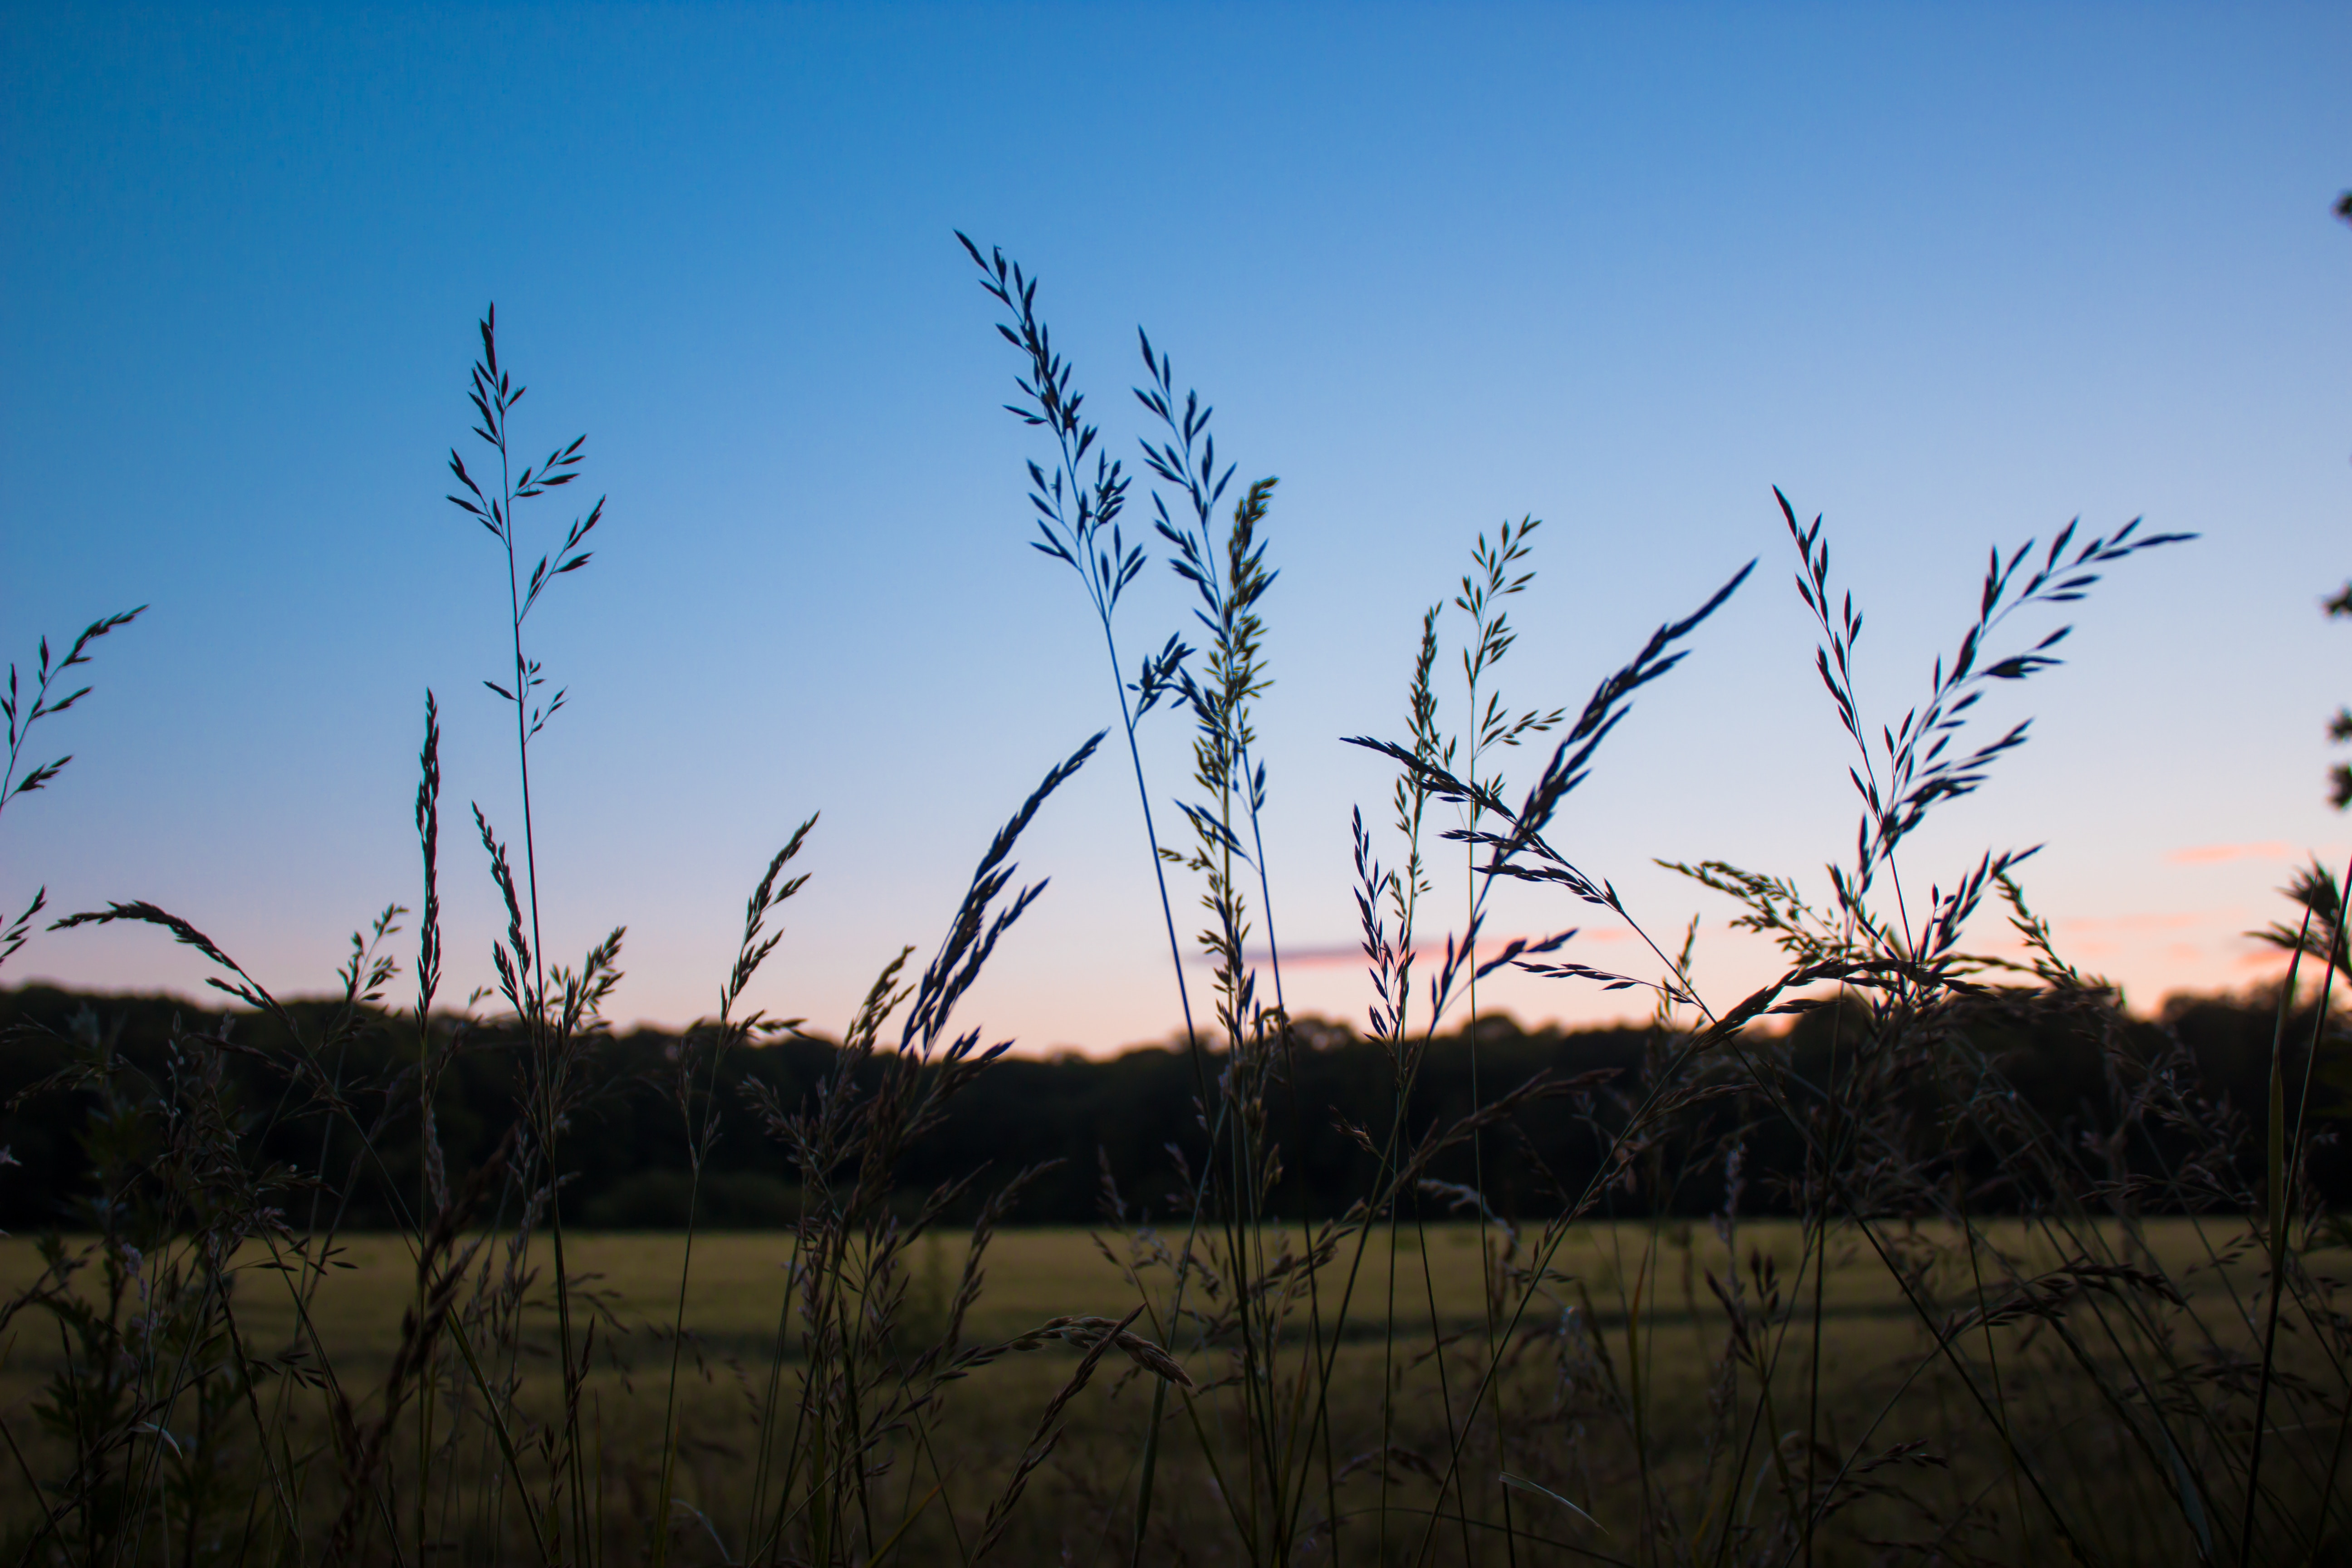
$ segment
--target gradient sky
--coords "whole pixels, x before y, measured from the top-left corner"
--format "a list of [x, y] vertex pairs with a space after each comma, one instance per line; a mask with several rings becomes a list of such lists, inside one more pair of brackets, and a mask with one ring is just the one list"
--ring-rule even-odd
[[[1616, 735], [1556, 836], [1667, 936], [1699, 914], [1701, 984], [1733, 997], [1769, 967], [1720, 901], [1650, 865], [1713, 856], [1811, 879], [1851, 842], [1854, 807], [1770, 486], [1826, 520], [1836, 571], [1867, 608], [1861, 695], [1874, 722], [1899, 717], [1966, 621], [1989, 546], [2132, 520], [2202, 539], [2125, 563], [2078, 610], [2067, 664], [1989, 706], [2037, 719], [2032, 742], [1913, 845], [1906, 878], [1947, 881], [1983, 848], [2046, 844], [2027, 880], [2069, 951], [2151, 1007], [2168, 991], [2242, 986], [2264, 972], [2243, 931], [2283, 912], [2274, 889], [2308, 852], [2347, 853], [2352, 826], [2325, 805], [2326, 717], [2352, 693], [2352, 631], [2318, 607], [2350, 569], [2352, 237], [2327, 209], [2352, 177], [2351, 12], [2339, 5], [1678, 5], [1630, 6], [693, 6], [219, 10], [10, 5], [0, 26], [0, 633], [16, 663], [108, 610], [152, 606], [100, 648], [91, 699], [35, 734], [69, 770], [0, 818], [0, 899], [68, 910], [143, 897], [193, 920], [281, 993], [325, 989], [351, 931], [418, 884], [409, 814], [425, 688], [444, 708], [450, 994], [487, 982], [497, 906], [465, 808], [520, 826], [499, 674], [503, 563], [441, 499], [482, 306], [496, 300], [527, 448], [588, 435], [583, 502], [610, 495], [596, 560], [533, 616], [534, 645], [572, 698], [534, 753], [542, 890], [559, 957], [628, 924], [617, 1018], [682, 1022], [711, 1007], [751, 882], [798, 820], [823, 812], [759, 1004], [834, 1030], [898, 943], [931, 947], [987, 837], [1048, 765], [1115, 717], [1096, 627], [1069, 574], [1024, 546], [1027, 432], [1002, 410], [1016, 367], [951, 230], [1020, 258], [1116, 453], [1133, 454], [1139, 323], [1208, 399], [1243, 480], [1272, 473], [1268, 855], [1293, 1006], [1360, 1018], [1347, 813], [1386, 820], [1387, 772], [1339, 736], [1399, 732], [1418, 620], [1502, 519], [1546, 519], [1502, 689], [1517, 703], [1568, 704], [1752, 556], [1762, 568]], [[1176, 1019], [1130, 777], [1108, 752], [1047, 808], [1020, 859], [1052, 883], [964, 1014], [1036, 1051], [1164, 1037]], [[203, 966], [150, 930], [38, 935], [7, 978], [194, 992]], [[1639, 963], [1633, 943], [1573, 908], [1498, 896], [1495, 935], [1582, 924], [1585, 962]], [[1617, 1016], [1625, 997], [1522, 978], [1486, 994], [1528, 1019]], [[1183, 623], [1181, 587], [1157, 563], [1122, 615], [1134, 654]], [[1183, 725], [1155, 715], [1146, 743], [1162, 810], [1186, 782]]]

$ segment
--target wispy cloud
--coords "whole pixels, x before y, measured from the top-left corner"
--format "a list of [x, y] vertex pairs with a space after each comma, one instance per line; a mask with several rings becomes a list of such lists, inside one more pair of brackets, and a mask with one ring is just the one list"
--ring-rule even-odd
[[2147, 912], [2103, 917], [2071, 917], [2057, 921], [2057, 928], [2066, 931], [2155, 932], [2195, 928], [2237, 918], [2235, 910], [2179, 912]]
[[2301, 858], [2305, 852], [2285, 841], [2269, 840], [2196, 846], [2171, 850], [2164, 857], [2168, 863], [2185, 865], [2211, 864], [2250, 859], [2281, 861]]
[[[1285, 968], [1307, 968], [1362, 964], [1366, 958], [1360, 944], [1284, 945], [1280, 958]], [[1443, 937], [1433, 942], [1416, 943], [1411, 952], [1417, 966], [1443, 961], [1445, 950]], [[1574, 940], [1579, 943], [1630, 941], [1631, 933], [1621, 930], [1580, 931]], [[1481, 955], [1499, 953], [1513, 938], [1485, 937], [1481, 942]], [[1270, 963], [1271, 954], [1264, 948], [1244, 948], [1244, 958], [1248, 963], [1263, 965]], [[1188, 955], [1190, 962], [1202, 965], [1214, 962], [1211, 955], [1196, 950]], [[1541, 937], [1528, 937], [1531, 942]]]

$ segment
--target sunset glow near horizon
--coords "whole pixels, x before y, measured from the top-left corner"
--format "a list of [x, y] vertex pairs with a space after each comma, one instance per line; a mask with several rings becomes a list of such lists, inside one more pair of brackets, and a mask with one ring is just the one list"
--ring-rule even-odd
[[[1127, 531], [1148, 533], [1138, 325], [1209, 402], [1236, 484], [1279, 475], [1268, 523], [1267, 870], [1291, 1010], [1362, 1019], [1348, 814], [1360, 805], [1391, 866], [1390, 768], [1341, 736], [1399, 737], [1419, 625], [1501, 521], [1543, 518], [1498, 687], [1512, 708], [1567, 706], [1753, 558], [1759, 570], [1612, 737], [1553, 835], [1671, 950], [1696, 915], [1700, 986], [1727, 1003], [1775, 967], [1727, 902], [1654, 864], [1721, 858], [1828, 893], [1823, 866], [1850, 855], [1857, 810], [1772, 486], [1826, 528], [1834, 580], [1866, 610], [1858, 682], [1870, 729], [1900, 721], [1974, 612], [1988, 549], [2126, 524], [2200, 537], [2121, 563], [2066, 616], [2020, 617], [2017, 647], [2071, 620], [2063, 666], [1987, 699], [1984, 737], [2031, 713], [2032, 738], [1906, 849], [1906, 889], [1947, 888], [1987, 850], [2042, 846], [2022, 879], [2067, 954], [2151, 1009], [2169, 992], [2243, 988], [2279, 966], [2246, 932], [2286, 915], [2278, 889], [2315, 855], [2343, 868], [2352, 824], [2326, 805], [2327, 717], [2352, 697], [2352, 628], [2319, 607], [2352, 571], [2352, 235], [2328, 210], [2352, 176], [2343, 7], [526, 7], [244, 14], [7, 6], [0, 66], [0, 616], [18, 673], [104, 613], [151, 606], [96, 647], [88, 700], [33, 731], [25, 762], [74, 761], [0, 816], [0, 904], [150, 900], [193, 921], [281, 995], [328, 990], [354, 927], [419, 895], [410, 806], [427, 687], [443, 709], [446, 1003], [487, 984], [501, 916], [467, 807], [520, 837], [510, 713], [481, 683], [501, 678], [505, 562], [445, 500], [481, 310], [495, 300], [526, 451], [587, 437], [583, 479], [523, 513], [531, 559], [602, 494], [595, 558], [532, 613], [532, 649], [570, 700], [532, 751], [541, 894], [555, 959], [628, 926], [614, 1018], [679, 1024], [713, 1010], [751, 883], [797, 822], [821, 812], [754, 1005], [834, 1033], [901, 942], [929, 954], [990, 837], [1047, 769], [1097, 729], [1114, 733], [1021, 843], [1023, 879], [1051, 879], [959, 1016], [1024, 1050], [1113, 1049], [1176, 1030], [1176, 994], [1098, 626], [1067, 569], [1032, 552], [1023, 465], [1046, 449], [1004, 411], [1019, 366], [952, 231], [1021, 260], [1110, 451], [1138, 475]], [[203, 961], [151, 928], [37, 933], [0, 981], [203, 995]], [[1553, 892], [1498, 890], [1486, 942], [1580, 927], [1570, 955], [1642, 979], [1657, 973], [1639, 935]], [[1646, 1015], [1644, 993], [1498, 974], [1480, 1005], [1571, 1023]], [[1157, 557], [1119, 613], [1124, 665], [1192, 626], [1184, 587]], [[1191, 773], [1185, 721], [1163, 705], [1142, 738], [1163, 837]], [[1461, 922], [1460, 848], [1442, 845], [1426, 943]], [[1440, 723], [1460, 726], [1460, 614], [1447, 611]], [[1549, 742], [1503, 754], [1510, 787], [1533, 779]], [[1192, 878], [1171, 881], [1181, 931], [1202, 924]], [[1975, 945], [2016, 952], [1994, 907]]]

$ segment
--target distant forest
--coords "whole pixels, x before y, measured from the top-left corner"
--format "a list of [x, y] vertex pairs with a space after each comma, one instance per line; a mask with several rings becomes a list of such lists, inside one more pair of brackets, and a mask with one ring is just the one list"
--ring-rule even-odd
[[[419, 1181], [412, 1019], [379, 1016], [326, 1071], [377, 1135], [364, 1151], [270, 1060], [289, 1045], [268, 1020], [246, 1012], [206, 1012], [171, 997], [85, 996], [34, 985], [0, 994], [0, 1227], [13, 1233], [81, 1228], [94, 1193], [88, 1148], [101, 1136], [166, 1137], [173, 1076], [194, 1066], [170, 1047], [175, 1018], [184, 1034], [226, 1032], [238, 1049], [220, 1054], [231, 1097], [268, 1153], [293, 1167], [348, 1172], [343, 1186], [311, 1189], [283, 1214], [289, 1226], [386, 1227]], [[905, 1158], [897, 1184], [908, 1200], [986, 1168], [982, 1189], [1015, 1171], [1052, 1162], [1022, 1195], [1014, 1223], [1163, 1222], [1181, 1209], [1185, 1157], [1202, 1144], [1192, 1065], [1183, 1049], [1140, 1047], [1104, 1059], [1003, 1058], [987, 1068]], [[2051, 1128], [2071, 1140], [2097, 1139], [2109, 1050], [2149, 1060], [2178, 1049], [2198, 1092], [2258, 1120], [2267, 1100], [2275, 1002], [2249, 997], [2174, 998], [2157, 1020], [2126, 1019], [2114, 1034], [2055, 1016], [1977, 1026], [1971, 1039]], [[1524, 1030], [1507, 1015], [1477, 1021], [1477, 1100], [1490, 1101], [1538, 1073], [1582, 1082], [1577, 1092], [1536, 1102], [1486, 1135], [1487, 1188], [1507, 1215], [1542, 1216], [1585, 1184], [1645, 1060], [1675, 1042], [1651, 1027]], [[677, 1035], [642, 1028], [602, 1042], [595, 1054], [605, 1088], [572, 1122], [559, 1155], [566, 1224], [593, 1228], [664, 1229], [686, 1223], [689, 1186], [685, 1134], [674, 1094]], [[1265, 1114], [1281, 1155], [1272, 1212], [1320, 1217], [1363, 1190], [1372, 1156], [1348, 1128], [1378, 1128], [1394, 1069], [1384, 1049], [1344, 1026], [1312, 1018], [1297, 1023], [1289, 1079]], [[804, 1037], [738, 1050], [719, 1069], [719, 1134], [701, 1184], [699, 1222], [721, 1229], [790, 1226], [800, 1207], [791, 1162], [754, 1106], [754, 1079], [784, 1109], [798, 1107], [835, 1068], [836, 1046]], [[1726, 1153], [1738, 1146], [1742, 1213], [1784, 1211], [1801, 1149], [1793, 1133], [1730, 1096], [1690, 1113], [1712, 1118], [1696, 1166], [1624, 1174], [1695, 1218], [1726, 1205]], [[519, 1036], [478, 1026], [447, 1074], [435, 1116], [453, 1175], [489, 1155], [515, 1119]], [[1474, 1104], [1469, 1043], [1459, 1031], [1430, 1043], [1410, 1107], [1412, 1136], [1466, 1114]], [[2332, 1205], [2352, 1200], [2352, 1162], [2337, 1133], [2352, 1107], [2337, 1049], [2324, 1053], [2313, 1124], [2333, 1123], [2312, 1152], [2314, 1176]], [[1976, 1212], [2015, 1207], [2000, 1169], [1972, 1156], [1966, 1126], [1942, 1130], [1954, 1178]], [[1826, 1008], [1801, 1016], [1780, 1042], [1801, 1080], [1821, 1081], [1842, 1021]], [[134, 1071], [115, 1074], [117, 1102], [55, 1080], [98, 1047]], [[1444, 1183], [1470, 1181], [1466, 1149], [1432, 1167], [1423, 1215], [1450, 1213]], [[2159, 1134], [2119, 1153], [2124, 1166], [2154, 1174], [2168, 1160]], [[2288, 1082], [2303, 1079], [2301, 1045], [2288, 1050]], [[307, 1028], [328, 1003], [295, 1006]], [[2307, 1012], [2287, 1037], [2311, 1038]]]

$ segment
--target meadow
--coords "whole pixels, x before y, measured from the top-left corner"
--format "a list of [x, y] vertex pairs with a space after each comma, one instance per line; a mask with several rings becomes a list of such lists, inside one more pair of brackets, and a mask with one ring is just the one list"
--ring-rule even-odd
[[[567, 1194], [593, 1112], [621, 1091], [602, 1011], [622, 973], [622, 930], [565, 963], [541, 942], [531, 743], [562, 707], [530, 619], [591, 557], [605, 503], [534, 526], [584, 470], [584, 437], [535, 459], [509, 423], [522, 395], [486, 314], [449, 499], [509, 577], [511, 661], [484, 683], [512, 710], [521, 822], [465, 824], [508, 913], [487, 999], [441, 995], [442, 783], [436, 701], [426, 699], [415, 801], [422, 895], [357, 934], [332, 996], [283, 1001], [184, 912], [131, 900], [54, 918], [41, 935], [127, 921], [197, 950], [251, 1028], [192, 1012], [158, 1051], [129, 1052], [95, 1010], [41, 1032], [57, 1067], [16, 1103], [70, 1127], [81, 1159], [67, 1225], [0, 1251], [0, 1431], [11, 1476], [2, 1544], [23, 1563], [2318, 1563], [2347, 1560], [2352, 1246], [2333, 1153], [2346, 1075], [2333, 980], [2347, 961], [2341, 882], [2314, 865], [2270, 934], [2292, 956], [2251, 1104], [2218, 1089], [2174, 1031], [2126, 1018], [2115, 989], [2072, 965], [2027, 898], [2024, 854], [1926, 873], [1908, 859], [1921, 823], [1993, 781], [2027, 731], [1983, 724], [1980, 699], [2055, 665], [2075, 605], [2124, 563], [2182, 540], [2131, 524], [1993, 549], [1969, 620], [1903, 714], [1865, 712], [1852, 675], [1865, 618], [1832, 573], [1826, 525], [1779, 501], [1822, 688], [1847, 736], [1856, 829], [1817, 884], [1718, 861], [1675, 868], [1780, 949], [1780, 978], [1740, 999], [1709, 995], [1681, 938], [1585, 868], [1558, 822], [1644, 689], [1668, 676], [1756, 563], [1658, 590], [1683, 606], [1579, 704], [1519, 709], [1500, 689], [1541, 536], [1531, 518], [1484, 533], [1401, 651], [1400, 730], [1351, 740], [1395, 766], [1381, 809], [1351, 815], [1369, 1026], [1343, 1048], [1287, 1011], [1264, 858], [1259, 734], [1277, 486], [1220, 465], [1207, 406], [1143, 337], [1139, 475], [1112, 456], [1021, 268], [964, 241], [1015, 368], [1035, 549], [1076, 582], [1112, 674], [1105, 730], [1052, 764], [985, 848], [935, 948], [892, 958], [838, 1039], [818, 1040], [743, 1005], [794, 895], [814, 816], [757, 869], [715, 1012], [638, 1069], [674, 1125], [687, 1227], [667, 1234], [599, 1234]], [[1085, 766], [1131, 770], [1183, 1034], [1167, 1093], [1181, 1112], [1145, 1195], [1101, 1152], [1092, 1229], [1016, 1229], [1024, 1193], [1066, 1163], [936, 1170], [923, 1162], [998, 1057], [957, 1007], [1040, 891], [1015, 867], [1021, 836]], [[1504, 967], [1643, 995], [1652, 1021], [1583, 1068], [1482, 1076], [1477, 983]], [[790, 1174], [790, 1224], [752, 1236], [696, 1227], [723, 1122], [740, 1115]], [[117, 616], [10, 689], [8, 805], [58, 775], [16, 765]], [[1127, 641], [1122, 595], [1145, 571], [1170, 567], [1196, 596], [1194, 622]], [[1487, 891], [1507, 879], [1558, 900], [1559, 935], [1483, 939]], [[1579, 962], [1573, 923], [1622, 922], [1646, 956], [1622, 973]], [[1189, 778], [1148, 780], [1137, 726], [1168, 721], [1194, 737]], [[1376, 1067], [1373, 1099], [1316, 1100], [1317, 1067], [1348, 1048]], [[1424, 1097], [1443, 1026], [1461, 1022], [1462, 1094]], [[495, 1057], [504, 1112], [484, 1126], [457, 1083]], [[2024, 957], [1978, 952], [1975, 933], [2005, 924]], [[2077, 1047], [2054, 1095], [2053, 1033]]]
[[[1632, 1415], [1627, 1385], [1640, 1387], [1658, 1488], [1728, 1506], [1712, 1456], [1688, 1441], [1720, 1421], [1724, 1283], [1801, 1277], [1810, 1248], [1797, 1223], [1755, 1219], [1741, 1225], [1587, 1223], [1562, 1238], [1537, 1320], [1496, 1397], [1519, 1413], [1522, 1479], [1524, 1547], [1584, 1561], [1633, 1561], [1613, 1543], [1643, 1536], [1638, 1488], [1623, 1471], [1635, 1433], [1591, 1442]], [[751, 1480], [761, 1397], [797, 1250], [789, 1233], [702, 1234], [681, 1311], [677, 1293], [688, 1238], [677, 1232], [581, 1233], [571, 1239], [572, 1277], [610, 1338], [581, 1389], [596, 1437], [593, 1480], [608, 1531], [642, 1536], [659, 1475], [656, 1451], [630, 1438], [665, 1418], [660, 1362], [674, 1328], [682, 1328], [691, 1367], [674, 1420], [684, 1466], [673, 1505], [710, 1533], [679, 1542], [684, 1556], [709, 1558]], [[1907, 1529], [1928, 1556], [2002, 1552], [1968, 1531], [1983, 1492], [2015, 1476], [1954, 1400], [1960, 1391], [1934, 1366], [1934, 1339], [1859, 1235], [1831, 1237], [1820, 1300], [1826, 1353], [1816, 1387], [1809, 1342], [1791, 1343], [1769, 1371], [1784, 1404], [1818, 1397], [1832, 1447], [1856, 1429], [1926, 1474], [1903, 1494], [1858, 1483], [1837, 1503], [1885, 1542]], [[1356, 1310], [1335, 1382], [1352, 1396], [1339, 1424], [1353, 1451], [1341, 1467], [1358, 1530], [1349, 1560], [1412, 1560], [1436, 1509], [1428, 1453], [1444, 1443], [1446, 1403], [1477, 1377], [1476, 1357], [1456, 1348], [1484, 1327], [1486, 1228], [1453, 1221], [1405, 1227], [1367, 1258], [1371, 1299]], [[400, 1353], [415, 1259], [402, 1237], [360, 1233], [346, 1238], [299, 1314], [276, 1248], [250, 1242], [227, 1263], [243, 1331], [257, 1347], [314, 1342], [342, 1376], [381, 1380]], [[971, 1521], [1020, 1462], [1002, 1413], [1044, 1406], [1076, 1352], [1056, 1354], [1013, 1356], [979, 1372], [948, 1401], [930, 1439], [958, 1456], [924, 1511], [898, 1500], [904, 1561], [948, 1560], [969, 1549]], [[1143, 1402], [1131, 1374], [1074, 1416], [1007, 1552], [1019, 1561], [1115, 1561], [1120, 1501], [1132, 1488]], [[1066, 1227], [1007, 1231], [991, 1246], [986, 1290], [965, 1322], [975, 1341], [1007, 1342], [1057, 1317], [1120, 1313], [1135, 1290], [1119, 1259], [1126, 1237]], [[2206, 1359], [2252, 1361], [2262, 1273], [2247, 1226], [2179, 1218], [2147, 1222], [2129, 1242], [2155, 1270], [2184, 1281], [2198, 1318], [2240, 1325], [2239, 1336], [2197, 1348]], [[1999, 1331], [2020, 1409], [2034, 1411], [2037, 1458], [2087, 1502], [2114, 1503], [2104, 1443], [2073, 1444], [2098, 1386], [2046, 1336], [2014, 1325]], [[935, 1333], [968, 1247], [934, 1232], [913, 1266], [903, 1324], [914, 1339]], [[2081, 1252], [2055, 1229], [2011, 1220], [1985, 1224], [1977, 1237], [2010, 1270], [2048, 1275]], [[1215, 1561], [1192, 1536], [1221, 1479], [1196, 1459], [1165, 1475], [1171, 1553]], [[1895, 1233], [1938, 1299], [1969, 1298], [1961, 1234], [1934, 1226]], [[442, 1491], [436, 1536], [469, 1557], [511, 1551], [464, 1485]], [[0, 1408], [21, 1413], [64, 1368], [58, 1352], [18, 1341], [0, 1375]], [[2105, 1552], [2123, 1561], [2161, 1548], [2137, 1512], [2093, 1510]], [[44, 1271], [35, 1243], [0, 1242], [0, 1292], [23, 1293]], [[1244, 1425], [1230, 1384], [1198, 1399], [1198, 1418], [1211, 1433]], [[1381, 1383], [1395, 1390], [1387, 1411], [1391, 1519], [1366, 1485], [1381, 1447]], [[563, 1391], [546, 1371], [525, 1375], [517, 1401], [550, 1418]], [[1503, 1562], [1507, 1550], [1486, 1531], [1464, 1540], [1457, 1521], [1441, 1552]], [[322, 1439], [329, 1413], [314, 1402], [280, 1418]], [[1590, 1539], [1562, 1542], [1546, 1507], [1591, 1521]], [[37, 1468], [65, 1458], [54, 1436], [20, 1456]], [[22, 1531], [37, 1500], [17, 1492], [7, 1523]], [[1397, 1362], [1396, 1340], [1449, 1350]], [[1930, 1521], [1958, 1527], [1949, 1541], [1916, 1537]], [[261, 1499], [246, 1496], [243, 1532], [255, 1534]], [[1544, 1493], [1557, 1487], [1588, 1500], [1583, 1509]], [[210, 1439], [226, 1450], [244, 1446], [234, 1432]], [[1566, 1416], [1601, 1431], [1558, 1432]], [[2048, 1546], [2028, 1534], [2012, 1551]]]
[[[1710, 1362], [1722, 1313], [1703, 1279], [1730, 1279], [1760, 1256], [1794, 1279], [1805, 1247], [1790, 1221], [1752, 1219], [1737, 1227], [1735, 1257], [1718, 1228], [1705, 1223], [1580, 1225], [1563, 1241], [1553, 1268], [1566, 1278], [1546, 1288], [1550, 1317], [1580, 1307], [1591, 1321], [1620, 1330], [1632, 1320], [1637, 1286], [1646, 1272], [1659, 1281], [1640, 1313], [1646, 1327], [1704, 1331], [1698, 1344], [1678, 1347], [1674, 1359]], [[1005, 1341], [1054, 1316], [1123, 1312], [1134, 1292], [1117, 1255], [1124, 1238], [1066, 1226], [1007, 1229], [988, 1248], [986, 1289], [965, 1321], [976, 1339]], [[757, 1359], [769, 1350], [795, 1248], [791, 1232], [700, 1232], [685, 1300], [684, 1331], [709, 1354]], [[1382, 1293], [1353, 1313], [1355, 1332], [1379, 1339], [1391, 1318], [1391, 1265], [1402, 1300], [1393, 1310], [1407, 1332], [1426, 1331], [1433, 1310], [1443, 1334], [1482, 1326], [1481, 1227], [1440, 1220], [1379, 1240], [1367, 1263]], [[338, 1367], [382, 1370], [396, 1352], [415, 1257], [401, 1237], [352, 1233], [304, 1310]], [[641, 1342], [660, 1340], [677, 1303], [686, 1238], [680, 1232], [578, 1232], [570, 1241], [572, 1268], [620, 1331]], [[2245, 1226], [2169, 1219], [2149, 1223], [2139, 1239], [2168, 1270], [2189, 1279], [2199, 1298], [2242, 1300], [2260, 1270], [2242, 1257]], [[1863, 1264], [1861, 1239], [1848, 1237], [1832, 1250], [1824, 1308], [1832, 1321], [1902, 1318], [1903, 1294], [1883, 1270]], [[240, 1278], [240, 1318], [260, 1343], [293, 1340], [296, 1314], [283, 1288], [272, 1290], [270, 1247], [249, 1242], [227, 1264]], [[938, 1317], [969, 1253], [968, 1238], [933, 1231], [912, 1267], [911, 1320]], [[1987, 1225], [1986, 1238], [2019, 1267], [2040, 1272], [2067, 1261], [2051, 1237], [2016, 1221]], [[37, 1242], [16, 1237], [0, 1242], [0, 1290], [20, 1294], [43, 1272]], [[27, 1364], [6, 1369], [18, 1381], [52, 1373], [38, 1346], [24, 1346]], [[1948, 1250], [1956, 1237], [1928, 1229], [1927, 1243]]]

